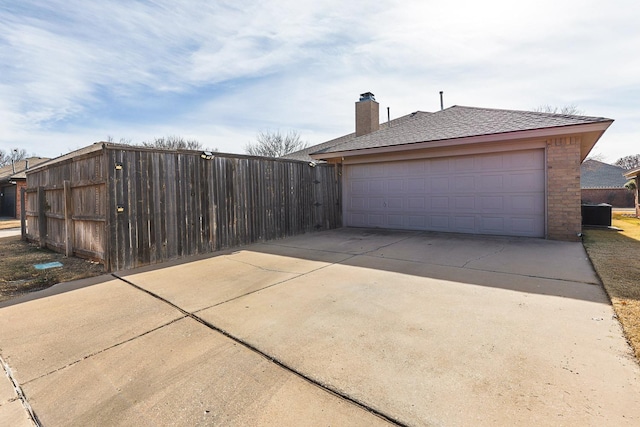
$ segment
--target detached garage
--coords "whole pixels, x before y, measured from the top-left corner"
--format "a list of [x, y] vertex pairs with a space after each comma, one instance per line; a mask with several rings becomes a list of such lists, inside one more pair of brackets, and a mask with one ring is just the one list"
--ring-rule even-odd
[[372, 93], [364, 93], [356, 104], [356, 132], [293, 154], [291, 158], [307, 158], [341, 164], [343, 168], [343, 221], [345, 226], [537, 237], [576, 241], [581, 230], [580, 195], [580, 165], [613, 120], [604, 118], [455, 106], [433, 113], [419, 111], [379, 125], [379, 107]]

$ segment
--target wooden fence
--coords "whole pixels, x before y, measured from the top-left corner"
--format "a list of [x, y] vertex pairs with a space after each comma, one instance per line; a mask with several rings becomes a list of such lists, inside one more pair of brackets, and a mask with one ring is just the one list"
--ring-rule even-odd
[[102, 150], [62, 161], [44, 167], [35, 169], [27, 174], [26, 204], [28, 208], [25, 213], [28, 226], [27, 239], [39, 242], [41, 247], [47, 247], [65, 253], [69, 256], [74, 255], [104, 261], [105, 250], [107, 246], [106, 237], [107, 205], [107, 183], [105, 157]]
[[101, 150], [32, 171], [27, 176], [28, 206], [37, 208], [27, 211], [28, 238], [54, 249], [100, 260], [108, 271], [121, 270], [246, 244], [341, 226], [341, 166], [320, 164], [313, 166], [304, 162], [222, 154], [209, 156], [199, 152], [157, 150], [104, 144]]

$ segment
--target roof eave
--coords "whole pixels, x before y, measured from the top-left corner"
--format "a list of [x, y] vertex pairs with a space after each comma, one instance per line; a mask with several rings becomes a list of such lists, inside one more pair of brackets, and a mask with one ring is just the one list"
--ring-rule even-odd
[[625, 178], [629, 179], [639, 177], [640, 175], [640, 167], [624, 172], [624, 174]]
[[602, 122], [547, 128], [465, 137], [441, 140], [387, 146], [325, 153], [311, 153], [310, 157], [319, 160], [323, 160], [373, 154], [380, 154], [411, 150], [473, 144], [478, 144], [490, 142], [499, 142], [512, 140], [535, 139], [576, 134], [584, 134], [588, 137], [583, 139], [581, 146], [581, 161], [584, 160], [595, 144], [614, 120], [609, 120]]

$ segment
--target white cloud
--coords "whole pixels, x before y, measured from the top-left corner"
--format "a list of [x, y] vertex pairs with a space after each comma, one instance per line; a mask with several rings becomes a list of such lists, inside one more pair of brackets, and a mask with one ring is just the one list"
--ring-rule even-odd
[[[612, 128], [598, 145], [606, 152], [608, 135], [616, 136], [615, 150], [637, 150], [636, 146], [624, 143], [623, 138], [638, 140], [640, 131], [626, 123], [640, 120], [638, 94], [640, 90], [640, 32], [637, 25], [640, 14], [638, 2], [623, 0], [605, 6], [593, 0], [575, 1], [395, 1], [380, 2], [308, 1], [158, 1], [148, 2], [69, 0], [50, 0], [46, 3], [25, 0], [0, 10], [0, 145], [19, 144], [50, 152], [67, 150], [66, 144], [83, 145], [110, 134], [139, 140], [167, 134], [196, 135], [204, 142], [226, 151], [239, 151], [259, 130], [296, 128], [315, 143], [353, 130], [353, 103], [361, 92], [374, 91], [383, 109], [390, 105], [392, 118], [418, 109], [433, 110], [439, 108], [438, 90], [445, 90], [445, 105], [455, 104], [524, 109], [543, 104], [563, 105], [575, 102], [589, 114], [615, 117], [617, 132]], [[153, 115], [160, 107], [167, 110], [154, 122]], [[48, 139], [47, 146], [33, 145]]]

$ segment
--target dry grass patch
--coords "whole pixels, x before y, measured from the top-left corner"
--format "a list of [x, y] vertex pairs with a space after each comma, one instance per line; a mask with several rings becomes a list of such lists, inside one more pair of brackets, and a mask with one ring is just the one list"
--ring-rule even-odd
[[593, 229], [585, 230], [583, 243], [602, 281], [624, 330], [625, 334], [633, 347], [636, 357], [640, 358], [640, 219], [618, 214], [613, 214], [612, 226], [624, 229], [619, 232], [607, 230]]
[[[99, 275], [105, 273], [102, 265], [78, 258], [72, 257], [67, 258], [63, 255], [20, 240], [20, 236], [0, 238], [0, 302], [27, 293], [47, 288], [57, 283], [80, 279]], [[34, 269], [34, 264], [48, 263], [57, 261], [62, 263], [63, 267], [41, 270]]]

